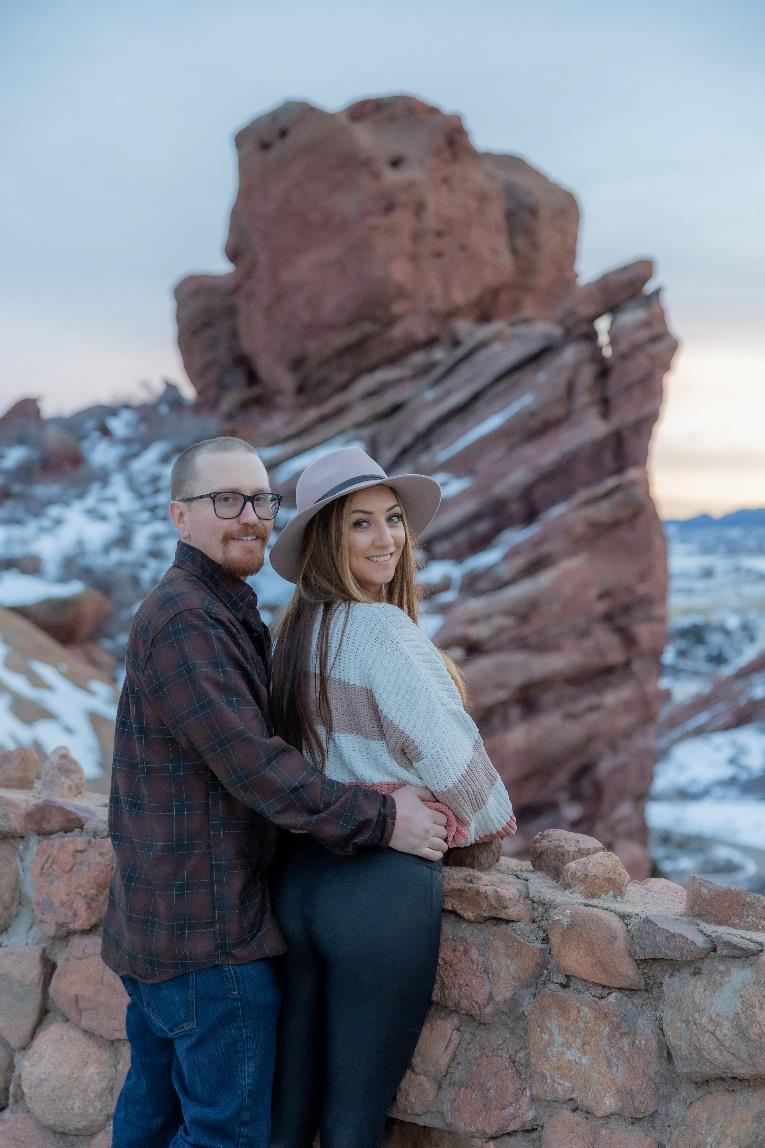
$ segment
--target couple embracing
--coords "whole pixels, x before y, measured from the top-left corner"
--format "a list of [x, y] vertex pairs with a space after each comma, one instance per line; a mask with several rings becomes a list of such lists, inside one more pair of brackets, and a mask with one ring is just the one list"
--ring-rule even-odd
[[241, 439], [218, 438], [191, 445], [172, 467], [170, 514], [180, 536], [173, 565], [139, 608], [130, 633], [117, 720], [109, 820], [116, 862], [103, 931], [103, 957], [127, 987], [131, 1064], [114, 1115], [113, 1148], [310, 1148], [318, 1132], [322, 1148], [376, 1148], [382, 1141], [385, 1118], [425, 1020], [436, 972], [442, 907], [441, 868], [444, 850], [512, 834], [516, 825], [508, 795], [467, 712], [459, 671], [420, 630], [413, 544], [439, 508], [440, 489], [432, 477], [388, 474], [358, 447], [331, 451], [309, 465], [297, 483], [297, 512], [283, 528], [269, 556], [275, 570], [296, 586], [272, 645], [247, 577], [260, 571], [280, 501], [255, 450]]

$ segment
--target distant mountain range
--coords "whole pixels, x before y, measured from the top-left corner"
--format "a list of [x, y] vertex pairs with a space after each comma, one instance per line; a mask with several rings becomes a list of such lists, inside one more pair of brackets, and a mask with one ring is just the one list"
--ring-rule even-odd
[[676, 526], [686, 529], [705, 529], [722, 526], [747, 527], [765, 527], [765, 508], [744, 508], [719, 517], [714, 517], [708, 514], [703, 514], [687, 519], [664, 519], [664, 524]]

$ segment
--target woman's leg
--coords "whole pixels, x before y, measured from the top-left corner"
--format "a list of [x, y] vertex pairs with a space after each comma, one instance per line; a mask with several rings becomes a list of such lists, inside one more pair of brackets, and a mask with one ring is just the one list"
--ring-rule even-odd
[[318, 1127], [324, 1081], [323, 1026], [323, 965], [310, 937], [305, 914], [305, 900], [316, 877], [312, 860], [301, 848], [277, 867], [270, 880], [272, 908], [288, 944], [288, 952], [275, 961], [282, 999], [277, 1035], [276, 1068], [273, 1093], [271, 1148], [311, 1148]]
[[440, 866], [388, 850], [362, 858], [340, 859], [335, 868], [337, 879], [322, 888], [322, 909], [315, 922], [317, 938], [326, 967], [326, 1079], [320, 1128], [322, 1148], [375, 1148], [382, 1143], [385, 1120], [399, 1084], [409, 1064], [430, 1004], [437, 964], [442, 904], [442, 875]]

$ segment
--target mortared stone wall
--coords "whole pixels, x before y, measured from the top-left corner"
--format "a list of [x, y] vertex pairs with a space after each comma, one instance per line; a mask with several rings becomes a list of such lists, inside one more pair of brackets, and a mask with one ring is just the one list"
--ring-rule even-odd
[[[591, 837], [548, 829], [534, 839], [530, 862], [500, 857], [492, 846], [459, 851], [445, 870], [445, 908], [439, 968], [431, 1012], [391, 1113], [387, 1148], [521, 1148], [758, 1148], [765, 1139], [765, 898], [692, 877], [688, 891], [660, 878], [632, 882], [619, 859]], [[101, 963], [99, 930], [112, 863], [104, 796], [86, 792], [83, 772], [64, 748], [41, 763], [33, 750], [0, 751], [0, 1147], [14, 1148], [110, 1148], [110, 1117], [130, 1060], [124, 1025], [126, 997], [119, 980]]]

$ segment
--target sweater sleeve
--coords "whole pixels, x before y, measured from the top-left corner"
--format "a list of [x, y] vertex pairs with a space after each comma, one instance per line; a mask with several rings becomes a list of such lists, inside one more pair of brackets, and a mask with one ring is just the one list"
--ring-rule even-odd
[[374, 697], [389, 752], [399, 761], [407, 760], [419, 780], [433, 792], [438, 800], [449, 807], [468, 830], [468, 844], [482, 839], [504, 837], [515, 831], [513, 812], [508, 792], [487, 754], [476, 725], [465, 710], [458, 691], [437, 649], [424, 633], [403, 611], [387, 603], [352, 608], [362, 633], [354, 626], [355, 647], [364, 661], [363, 672]]

